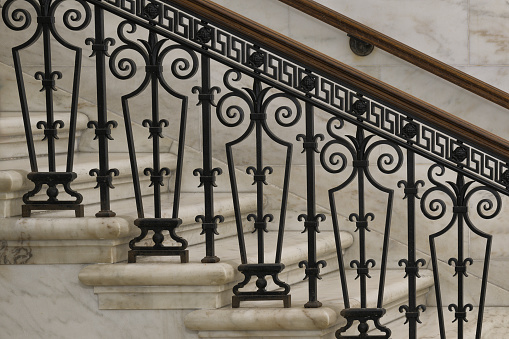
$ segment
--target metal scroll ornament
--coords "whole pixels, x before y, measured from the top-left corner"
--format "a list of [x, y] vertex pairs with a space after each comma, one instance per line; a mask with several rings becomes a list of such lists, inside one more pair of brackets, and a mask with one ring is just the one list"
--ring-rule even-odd
[[[329, 198], [336, 242], [338, 261], [345, 308], [342, 314], [347, 320], [347, 325], [336, 332], [336, 338], [366, 338], [369, 327], [368, 321], [373, 321], [376, 328], [385, 333], [384, 335], [375, 336], [369, 335], [369, 337], [380, 338], [390, 338], [390, 330], [380, 325], [380, 319], [385, 313], [383, 306], [383, 299], [389, 242], [389, 238], [394, 191], [381, 185], [373, 178], [369, 166], [370, 155], [375, 148], [383, 145], [391, 147], [398, 157], [396, 158], [390, 153], [382, 153], [377, 160], [377, 168], [384, 174], [396, 173], [403, 163], [403, 155], [401, 149], [396, 145], [386, 140], [372, 141], [374, 135], [365, 136], [364, 130], [359, 125], [355, 136], [349, 135], [343, 137], [338, 132], [344, 125], [343, 119], [332, 117], [327, 124], [327, 132], [333, 139], [325, 144], [320, 155], [320, 161], [324, 169], [330, 173], [340, 173], [347, 169], [348, 158], [340, 149], [346, 149], [348, 154], [353, 160], [352, 172], [344, 182], [329, 190]], [[345, 268], [343, 261], [341, 242], [339, 238], [339, 222], [336, 214], [345, 212], [338, 210], [335, 201], [335, 194], [349, 185], [357, 177], [358, 201], [358, 211], [349, 215], [349, 220], [355, 223], [359, 238], [359, 259], [350, 261], [350, 267], [356, 269], [360, 287], [360, 308], [350, 308], [349, 296]], [[374, 213], [366, 211], [365, 193], [365, 183], [370, 183], [373, 187], [387, 195], [387, 204], [380, 270], [380, 275], [376, 308], [367, 308], [367, 279], [371, 279], [370, 271], [376, 264], [375, 260], [366, 257], [367, 242], [366, 235], [370, 232], [369, 223], [375, 219]], [[351, 106], [351, 111], [357, 115], [365, 114], [363, 101], [359, 100]], [[359, 334], [354, 336], [344, 334], [353, 324], [355, 320], [360, 322], [358, 328]]]
[[[281, 260], [289, 184], [289, 178], [292, 154], [292, 144], [281, 139], [272, 132], [267, 123], [267, 115], [271, 103], [276, 99], [288, 99], [296, 108], [295, 112], [288, 106], [280, 106], [275, 111], [275, 120], [280, 126], [285, 127], [293, 126], [301, 118], [301, 104], [293, 97], [285, 93], [279, 92], [271, 94], [272, 87], [263, 87], [261, 81], [253, 78], [253, 88], [235, 88], [234, 83], [240, 81], [243, 74], [233, 69], [226, 72], [223, 78], [224, 83], [229, 92], [222, 96], [218, 101], [216, 109], [218, 119], [225, 127], [235, 127], [240, 125], [245, 117], [244, 110], [238, 104], [227, 105], [229, 99], [242, 100], [249, 108], [251, 112], [249, 116], [250, 120], [247, 129], [238, 139], [226, 143], [226, 150], [237, 228], [241, 260], [241, 264], [238, 268], [240, 272], [244, 274], [245, 279], [234, 287], [232, 302], [233, 307], [239, 307], [241, 301], [252, 300], [282, 300], [285, 307], [290, 307], [290, 286], [278, 279], [278, 275], [285, 267]], [[254, 231], [257, 235], [257, 263], [248, 264], [240, 210], [238, 192], [233, 154], [233, 147], [245, 140], [254, 131], [256, 140], [254, 153], [256, 160], [256, 165], [247, 167], [246, 172], [253, 176], [253, 183], [256, 187], [257, 201], [257, 212], [248, 215], [248, 220], [254, 222]], [[265, 233], [268, 233], [267, 224], [273, 221], [273, 215], [265, 213], [264, 198], [264, 187], [267, 183], [267, 176], [274, 172], [270, 166], [264, 166], [263, 147], [264, 135], [274, 142], [286, 148], [286, 157], [283, 190], [282, 194], [275, 263], [265, 263]], [[257, 291], [240, 291], [256, 275]], [[272, 277], [272, 281], [283, 290], [280, 291], [267, 291], [267, 276]]]
[[[180, 197], [185, 138], [185, 128], [187, 120], [188, 97], [176, 92], [166, 81], [163, 74], [163, 59], [174, 50], [180, 50], [190, 54], [190, 61], [180, 57], [175, 59], [171, 64], [172, 75], [179, 79], [188, 79], [195, 75], [198, 68], [198, 59], [194, 52], [180, 45], [167, 45], [167, 39], [159, 40], [156, 32], [150, 31], [147, 40], [138, 39], [139, 43], [127, 38], [126, 33], [131, 34], [135, 33], [137, 26], [129, 21], [124, 21], [118, 27], [117, 34], [124, 45], [118, 47], [112, 52], [110, 60], [110, 68], [114, 76], [122, 80], [127, 80], [133, 77], [137, 69], [134, 59], [124, 57], [117, 61], [119, 54], [127, 50], [139, 53], [145, 62], [145, 76], [143, 81], [137, 89], [130, 93], [122, 96], [122, 102], [125, 126], [138, 216], [134, 223], [140, 228], [141, 234], [129, 243], [131, 249], [128, 254], [128, 262], [136, 262], [136, 256], [179, 256], [182, 262], [188, 262], [187, 241], [176, 234], [176, 230], [183, 221], [178, 217]], [[163, 137], [163, 129], [171, 124], [168, 120], [160, 118], [158, 100], [160, 86], [169, 94], [182, 102], [180, 116], [179, 144], [177, 155], [177, 167], [175, 173], [175, 186], [173, 196], [173, 209], [171, 217], [162, 217], [161, 189], [164, 185], [164, 178], [170, 174], [170, 169], [161, 165], [159, 140]], [[153, 217], [145, 217], [136, 157], [134, 137], [131, 125], [131, 119], [129, 107], [129, 100], [141, 94], [146, 88], [150, 88], [151, 106], [151, 117], [143, 120], [142, 125], [148, 129], [149, 134], [148, 139], [152, 140], [153, 166], [144, 169], [143, 173], [150, 178], [150, 185], [153, 189], [154, 213]], [[145, 16], [151, 20], [149, 24], [154, 25], [153, 19], [158, 15], [158, 7], [149, 7], [150, 3], [145, 9]], [[148, 236], [152, 232], [152, 246], [146, 246], [138, 244]], [[166, 233], [173, 242], [180, 244], [176, 246], [168, 246], [164, 244]]]
[[[488, 186], [475, 186], [475, 181], [466, 181], [463, 174], [457, 173], [456, 182], [448, 181], [446, 186], [437, 179], [445, 174], [445, 169], [442, 165], [436, 164], [430, 167], [428, 171], [428, 179], [434, 186], [430, 188], [423, 194], [421, 202], [421, 210], [426, 217], [431, 220], [439, 220], [445, 217], [447, 206], [445, 201], [439, 198], [428, 199], [435, 191], [446, 195], [453, 205], [451, 218], [446, 226], [441, 230], [429, 236], [438, 315], [441, 338], [445, 338], [445, 328], [439, 277], [438, 260], [436, 248], [436, 239], [451, 231], [456, 224], [457, 246], [457, 257], [452, 257], [448, 259], [447, 263], [454, 268], [454, 276], [457, 280], [458, 290], [458, 299], [456, 303], [449, 304], [447, 309], [454, 314], [454, 321], [457, 325], [458, 338], [463, 338], [464, 323], [468, 321], [468, 312], [474, 311], [472, 304], [464, 302], [465, 292], [465, 286], [468, 282], [468, 267], [474, 265], [474, 260], [466, 255], [464, 246], [466, 231], [470, 230], [474, 234], [486, 240], [478, 311], [477, 317], [476, 338], [481, 338], [482, 326], [487, 285], [488, 272], [492, 241], [492, 235], [485, 233], [475, 226], [471, 220], [469, 204], [471, 198], [479, 192], [480, 199], [477, 203], [475, 210], [481, 219], [492, 219], [500, 213], [502, 201], [498, 192]], [[459, 162], [463, 161], [467, 156], [462, 146], [452, 152], [451, 158]]]

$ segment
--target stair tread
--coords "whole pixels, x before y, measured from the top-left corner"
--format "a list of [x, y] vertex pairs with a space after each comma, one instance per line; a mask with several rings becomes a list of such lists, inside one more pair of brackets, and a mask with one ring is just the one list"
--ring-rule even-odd
[[[174, 269], [175, 264], [180, 268], [184, 265], [180, 264], [178, 257], [139, 257], [136, 264], [119, 263], [113, 264], [102, 264], [87, 266], [80, 274], [80, 280], [88, 285], [101, 286], [136, 286], [174, 285], [181, 280], [180, 276], [190, 274]], [[206, 267], [213, 272], [210, 266], [218, 265], [215, 275], [228, 274], [224, 269], [224, 264], [234, 268], [235, 276], [231, 276], [229, 280], [225, 277], [221, 281], [232, 282], [241, 280], [241, 274], [235, 269], [240, 262], [237, 237], [233, 236], [228, 238], [218, 239], [215, 243], [217, 255], [221, 258], [220, 265], [214, 264], [202, 264], [201, 260], [204, 255], [204, 244], [189, 246], [190, 263], [185, 265], [190, 265], [195, 270], [199, 271]], [[287, 254], [283, 254], [282, 261], [289, 268], [296, 265], [302, 260], [307, 258], [306, 237], [299, 232], [286, 232], [284, 248]], [[317, 252], [319, 256], [332, 250], [329, 241], [317, 241]], [[344, 248], [348, 248], [353, 242], [353, 238], [348, 232], [342, 232], [342, 243]], [[248, 233], [245, 236], [247, 247], [252, 249], [257, 235]], [[166, 276], [169, 272], [174, 272], [161, 283], [162, 279], [156, 277]], [[186, 281], [180, 285], [192, 285], [196, 283]], [[154, 272], [150, 275], [145, 275], [147, 270]], [[208, 285], [207, 276], [202, 284]], [[330, 233], [328, 238], [333, 238], [332, 232], [322, 232]]]
[[[291, 264], [297, 264], [302, 260], [307, 259], [307, 235], [300, 232], [289, 231], [284, 234], [283, 251], [281, 261], [287, 266]], [[227, 238], [216, 240], [216, 254], [220, 257], [222, 261], [228, 261], [235, 262], [235, 265], [240, 264], [240, 258], [238, 240], [236, 236]], [[333, 232], [321, 232], [322, 237], [317, 240], [317, 256], [319, 258], [327, 253], [335, 250], [335, 244]], [[273, 263], [274, 254], [276, 245], [277, 237], [275, 232], [270, 232], [265, 235], [265, 255], [267, 263]], [[251, 249], [248, 253], [248, 263], [256, 263], [257, 234], [249, 232], [244, 234], [244, 237], [247, 249]], [[200, 262], [205, 252], [205, 243], [190, 246], [190, 262]], [[353, 242], [353, 238], [348, 232], [341, 232], [341, 237], [343, 249], [348, 248]], [[145, 258], [140, 258], [139, 262], [158, 262], [175, 261], [171, 258], [158, 258], [155, 260], [149, 257]]]
[[[41, 227], [45, 228], [53, 229], [52, 223], [56, 221], [62, 222], [65, 228], [65, 223], [72, 221], [75, 225], [73, 229], [78, 230], [82, 230], [83, 234], [74, 236], [71, 238], [88, 239], [96, 239], [93, 234], [89, 234], [85, 229], [93, 229], [105, 227], [105, 223], [108, 224], [110, 219], [125, 219], [131, 226], [131, 234], [139, 234], [139, 229], [132, 225], [133, 220], [137, 218], [134, 198], [111, 202], [112, 210], [117, 213], [117, 217], [113, 218], [97, 218], [93, 215], [99, 210], [99, 204], [87, 205], [85, 208], [85, 218], [74, 218], [71, 211], [51, 211], [35, 213], [36, 217], [32, 218], [24, 218], [14, 217], [2, 219], [6, 226], [0, 229], [0, 233], [4, 233], [0, 239], [11, 240], [15, 240], [19, 237], [18, 233], [27, 231], [31, 229], [29, 233], [34, 241], [38, 238], [37, 234], [42, 233], [46, 234], [48, 231], [42, 230], [38, 231]], [[195, 216], [203, 213], [203, 205], [201, 202], [203, 198], [203, 193], [182, 193], [179, 217], [183, 219], [183, 226], [190, 224], [196, 224]], [[233, 208], [230, 208], [231, 202], [231, 193], [215, 193], [215, 206], [217, 214], [222, 214], [225, 218], [233, 217], [234, 213]], [[245, 212], [256, 210], [256, 195], [248, 193], [240, 193], [239, 199], [241, 210]], [[169, 211], [171, 211], [170, 194], [163, 194], [163, 204], [167, 203]], [[145, 206], [147, 211], [146, 216], [150, 217], [150, 206]], [[42, 239], [50, 239], [48, 235], [44, 235]], [[164, 217], [170, 217], [166, 211]], [[221, 229], [220, 223], [217, 229]], [[122, 231], [123, 234], [128, 231]]]
[[[196, 223], [195, 218], [196, 216], [204, 213], [203, 208], [203, 193], [183, 192], [181, 196], [179, 212], [179, 216], [183, 221], [183, 225], [188, 224]], [[138, 218], [137, 217], [135, 198], [129, 198], [111, 202], [111, 210], [115, 212], [118, 217], [126, 217], [131, 220]], [[226, 218], [234, 215], [234, 211], [232, 206], [230, 193], [214, 193], [214, 203], [216, 215], [222, 215]], [[256, 209], [256, 194], [252, 193], [239, 193], [239, 201], [242, 213], [250, 212]], [[169, 192], [161, 194], [162, 214], [161, 218], [171, 218], [173, 203], [173, 192]], [[144, 216], [147, 218], [153, 217], [153, 199], [151, 195], [143, 197]], [[68, 211], [47, 211], [37, 215], [44, 218], [59, 218], [68, 215]], [[85, 217], [95, 218], [94, 216], [100, 207], [99, 202], [85, 206]]]
[[[241, 303], [240, 308], [233, 309], [229, 306], [214, 310], [198, 310], [186, 315], [185, 322], [187, 329], [206, 331], [251, 330], [313, 330], [324, 329], [346, 322], [339, 314], [344, 307], [338, 271], [323, 276], [323, 279], [318, 282], [318, 300], [324, 305], [320, 308], [311, 309], [302, 307], [307, 302], [308, 290], [308, 285], [306, 281], [293, 285], [290, 293], [292, 297], [292, 307], [287, 309], [282, 308], [281, 301], [272, 301], [254, 302], [246, 301]], [[407, 297], [407, 281], [401, 277], [405, 274], [400, 270], [387, 270], [384, 298], [384, 306]], [[359, 283], [353, 280], [357, 274], [355, 270], [347, 270], [347, 278], [349, 290], [351, 309], [360, 307], [359, 294]], [[369, 274], [373, 277], [367, 281], [367, 293], [368, 307], [376, 307], [379, 274], [379, 270], [372, 270]], [[421, 270], [421, 278], [417, 280], [417, 291], [425, 290], [433, 285], [432, 273], [427, 270]]]
[[[482, 334], [482, 338], [506, 338], [509, 325], [509, 307], [486, 307], [484, 311]], [[426, 312], [421, 312], [420, 319], [423, 324], [417, 324], [418, 339], [439, 339], [438, 311], [437, 307], [427, 307]], [[447, 307], [443, 307], [444, 322], [446, 329], [445, 333], [447, 338], [457, 338], [457, 325], [458, 321], [451, 323], [454, 319], [454, 312], [450, 312]], [[478, 308], [474, 308], [473, 312], [467, 312], [467, 318], [468, 322], [463, 323], [464, 338], [474, 338], [477, 324], [477, 314]], [[393, 338], [401, 338], [408, 337], [408, 324], [404, 325], [404, 321], [395, 321], [386, 325], [391, 329]]]

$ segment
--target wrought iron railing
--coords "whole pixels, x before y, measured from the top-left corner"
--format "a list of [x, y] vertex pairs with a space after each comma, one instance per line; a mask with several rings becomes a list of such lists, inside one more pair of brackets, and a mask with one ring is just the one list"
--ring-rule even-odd
[[[309, 297], [305, 307], [320, 307], [317, 281], [326, 262], [317, 258], [316, 237], [325, 215], [317, 213], [317, 167], [339, 179], [330, 183], [327, 191], [338, 263], [346, 326], [337, 331], [337, 338], [364, 338], [371, 320], [383, 334], [369, 337], [389, 338], [392, 332], [379, 322], [384, 313], [384, 290], [388, 261], [394, 199], [400, 193], [407, 200], [408, 256], [399, 261], [408, 279], [409, 304], [400, 307], [409, 325], [409, 338], [416, 338], [419, 315], [426, 307], [417, 304], [417, 280], [425, 259], [417, 258], [416, 235], [418, 214], [431, 220], [444, 220], [448, 206], [443, 197], [436, 197], [434, 193], [441, 192], [452, 202], [452, 217], [439, 232], [429, 235], [430, 247], [441, 336], [445, 338], [436, 244], [437, 238], [456, 228], [457, 255], [448, 260], [455, 270], [458, 285], [457, 302], [448, 306], [457, 321], [459, 339], [472, 304], [464, 302], [466, 269], [474, 261], [466, 255], [463, 243], [467, 229], [487, 240], [478, 308], [477, 339], [481, 336], [482, 318], [485, 303], [492, 236], [475, 227], [471, 214], [487, 219], [497, 217], [501, 208], [500, 193], [509, 194], [509, 143], [459, 119], [208, 1], [172, 0], [77, 0], [78, 8], [65, 8], [62, 18], [65, 28], [75, 32], [85, 31], [94, 17], [93, 38], [85, 35], [83, 40], [91, 46], [96, 65], [98, 119], [89, 123], [99, 142], [99, 168], [90, 170], [100, 189], [101, 208], [96, 217], [115, 216], [110, 207], [109, 191], [118, 170], [108, 168], [108, 141], [117, 122], [107, 119], [107, 101], [120, 100], [126, 132], [138, 218], [135, 222], [142, 234], [130, 242], [129, 262], [135, 262], [138, 255], [156, 256], [175, 255], [188, 262], [187, 241], [177, 235], [184, 163], [189, 103], [194, 99], [201, 107], [202, 167], [193, 171], [204, 191], [204, 213], [195, 217], [201, 224], [206, 244], [205, 263], [218, 263], [213, 241], [224, 218], [214, 212], [214, 190], [216, 178], [223, 170], [213, 167], [213, 144], [219, 135], [226, 139], [226, 158], [236, 221], [241, 263], [239, 269], [246, 279], [234, 287], [233, 308], [246, 300], [282, 300], [285, 307], [290, 307], [290, 286], [277, 277], [286, 268], [282, 262], [283, 239], [287, 214], [294, 140], [302, 142], [306, 171], [306, 210], [297, 217], [307, 233], [308, 259], [299, 263], [309, 283]], [[26, 194], [25, 209], [80, 209], [81, 196], [71, 190], [76, 116], [80, 81], [81, 49], [67, 42], [59, 35], [55, 15], [63, 0], [26, 0], [21, 8], [15, 8], [16, 0], [7, 0], [2, 9], [3, 20], [10, 29], [22, 32], [31, 26], [34, 13], [37, 18], [35, 33], [24, 43], [12, 49], [32, 172], [29, 176], [37, 189]], [[49, 171], [38, 171], [19, 53], [42, 36], [44, 72], [36, 72], [46, 94], [47, 121], [38, 123], [48, 141]], [[61, 74], [51, 66], [51, 37], [75, 54], [72, 95], [71, 123], [66, 172], [56, 172], [53, 141], [64, 122], [53, 120], [53, 91]], [[145, 92], [149, 93], [144, 99], [151, 112], [139, 122], [146, 127], [152, 140], [153, 165], [143, 171], [153, 188], [154, 215], [146, 218], [138, 169], [131, 103]], [[257, 235], [256, 263], [249, 263], [244, 236], [236, 170], [244, 168], [252, 176], [257, 198], [256, 212], [247, 216]], [[358, 233], [358, 258], [348, 263], [357, 273], [360, 289], [360, 308], [350, 308], [349, 287], [341, 244], [339, 214], [347, 215]], [[171, 170], [161, 164], [159, 143], [165, 127], [175, 127], [178, 142], [171, 217], [163, 217], [162, 187]], [[368, 256], [370, 224], [376, 216], [366, 205], [368, 185], [376, 189], [386, 202], [383, 226], [383, 240], [380, 264]], [[277, 217], [269, 213], [264, 203], [264, 187], [275, 168], [267, 165], [267, 143], [278, 145], [283, 162], [280, 204]], [[109, 56], [109, 71], [119, 83], [134, 80], [137, 69], [144, 66], [145, 74], [136, 90], [112, 98], [107, 81], [106, 61]], [[376, 308], [367, 308], [367, 282], [375, 264], [380, 270]], [[269, 224], [277, 221], [277, 242], [274, 261], [266, 262], [264, 242]], [[345, 190], [355, 179], [357, 183], [356, 209], [347, 212], [341, 204]], [[373, 173], [397, 178], [405, 163], [407, 177], [397, 183], [401, 193], [380, 183]], [[170, 98], [177, 103], [178, 118], [171, 120], [162, 118], [161, 97]], [[425, 182], [416, 176], [416, 156], [432, 161], [426, 178], [432, 187], [423, 189]], [[254, 165], [238, 164], [235, 150], [241, 145], [253, 155]], [[59, 183], [77, 199], [73, 202], [57, 200]], [[110, 25], [116, 20], [118, 41], [105, 36], [105, 21]], [[28, 200], [46, 184], [49, 200], [42, 202]], [[481, 190], [490, 194], [475, 201], [477, 209], [468, 209], [468, 201]], [[356, 337], [344, 334], [355, 321], [361, 322]], [[318, 111], [327, 115], [327, 126], [316, 126]], [[256, 277], [257, 291], [243, 291], [252, 277]], [[266, 290], [268, 275], [281, 289], [274, 291]], [[441, 181], [447, 170], [455, 174], [457, 181]], [[151, 233], [153, 246], [141, 245]], [[165, 230], [176, 245], [166, 245]], [[182, 83], [192, 84], [187, 92], [178, 86]], [[170, 57], [170, 70], [162, 64]], [[213, 130], [214, 121], [223, 126]], [[219, 82], [211, 75], [222, 75]], [[421, 199], [419, 214], [417, 199]]]

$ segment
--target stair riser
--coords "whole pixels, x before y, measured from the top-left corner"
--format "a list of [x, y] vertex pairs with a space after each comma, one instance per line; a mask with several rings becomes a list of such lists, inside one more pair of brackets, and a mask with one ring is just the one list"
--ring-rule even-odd
[[120, 288], [98, 287], [94, 287], [94, 293], [99, 294], [99, 309], [103, 310], [126, 309], [148, 310], [181, 309], [196, 309], [198, 308], [211, 309], [219, 308], [231, 302], [233, 284], [222, 286], [179, 286], [157, 287], [146, 286], [140, 287], [124, 287]]

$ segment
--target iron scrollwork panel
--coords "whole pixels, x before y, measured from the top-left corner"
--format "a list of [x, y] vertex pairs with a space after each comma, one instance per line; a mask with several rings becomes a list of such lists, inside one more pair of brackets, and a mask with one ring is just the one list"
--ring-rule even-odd
[[[338, 338], [363, 338], [369, 329], [368, 320], [374, 321], [375, 327], [384, 333], [380, 338], [389, 338], [391, 331], [379, 324], [379, 318], [386, 312], [383, 308], [383, 297], [385, 282], [394, 191], [378, 183], [372, 175], [369, 166], [369, 157], [374, 149], [383, 145], [391, 147], [396, 156], [388, 152], [380, 155], [377, 160], [377, 168], [384, 174], [393, 174], [399, 170], [403, 162], [403, 153], [397, 145], [387, 140], [376, 140], [374, 135], [366, 136], [362, 127], [357, 127], [355, 136], [349, 135], [343, 136], [338, 133], [344, 126], [344, 121], [338, 117], [332, 117], [327, 124], [327, 131], [332, 140], [326, 143], [321, 151], [320, 160], [323, 168], [329, 173], [336, 174], [343, 172], [347, 168], [348, 160], [346, 154], [333, 148], [342, 147], [352, 159], [352, 171], [344, 182], [329, 190], [329, 199], [335, 235], [341, 282], [345, 309], [342, 314], [347, 320], [347, 325], [336, 332]], [[357, 178], [358, 202], [358, 212], [351, 213], [348, 219], [356, 224], [355, 232], [359, 233], [359, 260], [350, 261], [350, 267], [356, 269], [360, 285], [360, 308], [350, 308], [349, 296], [345, 269], [339, 235], [338, 209], [336, 205], [335, 194], [345, 188]], [[374, 213], [366, 211], [366, 198], [365, 186], [366, 182], [370, 184], [376, 189], [387, 194], [387, 202], [380, 269], [380, 277], [378, 287], [377, 309], [367, 308], [367, 279], [371, 278], [369, 269], [376, 265], [376, 260], [366, 257], [366, 234], [371, 231], [368, 224], [375, 219]], [[352, 103], [349, 111], [362, 122], [369, 109], [369, 105], [360, 97]], [[345, 332], [352, 326], [354, 319], [360, 322], [358, 336], [345, 336]]]
[[[273, 112], [276, 122], [283, 127], [289, 127], [295, 125], [302, 115], [300, 102], [292, 96], [282, 92], [271, 93], [272, 88], [262, 84], [258, 79], [254, 78], [252, 88], [238, 88], [233, 84], [240, 81], [243, 74], [237, 70], [231, 69], [224, 73], [223, 82], [229, 92], [223, 95], [218, 101], [216, 110], [219, 121], [226, 127], [237, 127], [245, 120], [246, 114], [240, 105], [234, 103], [230, 105], [226, 102], [230, 99], [240, 100], [246, 104], [250, 110], [248, 127], [241, 136], [234, 140], [226, 143], [226, 151], [237, 229], [241, 259], [239, 269], [245, 276], [245, 280], [234, 287], [233, 307], [238, 307], [240, 302], [246, 300], [283, 300], [285, 307], [290, 307], [289, 285], [279, 280], [277, 276], [285, 267], [281, 260], [289, 186], [292, 152], [292, 144], [281, 139], [268, 127], [267, 118], [270, 104], [275, 100], [282, 98], [291, 102], [294, 107], [280, 106]], [[245, 171], [253, 176], [253, 183], [256, 187], [257, 201], [256, 213], [249, 214], [247, 219], [254, 222], [254, 230], [257, 234], [257, 264], [248, 264], [240, 208], [233, 152], [233, 148], [247, 139], [254, 131], [255, 137], [255, 157], [256, 165], [247, 167]], [[264, 165], [263, 144], [264, 135], [286, 149], [283, 190], [280, 211], [276, 254], [274, 263], [265, 263], [265, 250], [264, 233], [268, 233], [267, 224], [274, 220], [273, 214], [265, 214], [264, 205], [264, 185], [267, 185], [267, 176], [273, 173], [272, 167]], [[238, 290], [247, 284], [252, 276], [257, 276], [256, 286], [258, 290], [254, 292]], [[273, 282], [284, 290], [282, 291], [266, 291], [267, 284], [266, 276], [272, 276]], [[258, 63], [261, 59], [254, 57], [252, 62]]]
[[[32, 36], [25, 42], [12, 48], [17, 83], [30, 163], [31, 172], [28, 178], [35, 183], [35, 188], [23, 196], [22, 216], [26, 217], [30, 216], [32, 210], [44, 210], [67, 209], [75, 211], [76, 216], [83, 217], [82, 195], [70, 188], [71, 182], [76, 178], [76, 174], [72, 172], [73, 167], [77, 114], [82, 58], [82, 49], [66, 41], [57, 30], [55, 14], [64, 1], [60, 0], [30, 0], [25, 2], [31, 9], [22, 8], [10, 9], [16, 0], [5, 1], [2, 11], [2, 18], [8, 28], [15, 31], [24, 31], [32, 25], [32, 9], [37, 16], [36, 27]], [[35, 79], [40, 80], [42, 84], [41, 92], [45, 93], [45, 102], [46, 120], [37, 122], [36, 127], [43, 130], [48, 152], [48, 169], [45, 173], [39, 171], [31, 126], [27, 95], [24, 83], [20, 52], [26, 49], [41, 39], [42, 35], [44, 70], [35, 72]], [[65, 172], [57, 172], [55, 143], [58, 139], [58, 130], [64, 127], [64, 122], [60, 120], [55, 120], [53, 92], [57, 90], [55, 82], [65, 76], [59, 71], [54, 70], [52, 64], [52, 50], [51, 43], [52, 39], [65, 48], [74, 52], [74, 69], [72, 77], [72, 95], [69, 122], [69, 134]], [[80, 31], [87, 27], [91, 20], [91, 9], [87, 2], [82, 0], [76, 0], [82, 8], [72, 8], [65, 11], [62, 18], [64, 26], [71, 31]], [[40, 191], [43, 185], [49, 186], [46, 192], [48, 199], [44, 201], [30, 199]], [[75, 199], [66, 201], [57, 199], [59, 185], [63, 185], [65, 192]]]
[[[141, 230], [141, 234], [130, 242], [129, 262], [135, 262], [138, 255], [149, 256], [180, 256], [183, 263], [188, 261], [187, 241], [176, 234], [176, 230], [182, 221], [178, 216], [180, 198], [187, 114], [188, 97], [175, 91], [168, 83], [164, 77], [163, 61], [170, 52], [177, 50], [186, 52], [190, 58], [176, 57], [171, 64], [171, 73], [177, 80], [185, 80], [191, 78], [197, 71], [199, 63], [196, 53], [183, 46], [167, 43], [168, 39], [159, 39], [156, 33], [149, 30], [147, 40], [139, 39], [139, 43], [129, 39], [126, 35], [136, 33], [137, 27], [133, 22], [124, 21], [119, 24], [117, 31], [119, 38], [124, 44], [116, 48], [112, 53], [109, 61], [111, 70], [114, 76], [121, 80], [127, 80], [133, 78], [137, 69], [135, 61], [127, 56], [118, 60], [120, 53], [126, 51], [137, 52], [143, 59], [145, 63], [145, 76], [138, 88], [121, 98], [135, 195], [138, 217], [135, 223]], [[159, 90], [161, 86], [168, 95], [179, 99], [181, 103], [177, 159], [177, 167], [175, 171], [175, 186], [173, 194], [173, 208], [171, 218], [162, 218], [161, 188], [164, 184], [164, 177], [170, 175], [170, 169], [161, 165], [159, 140], [163, 137], [163, 128], [170, 126], [170, 121], [160, 118], [159, 105]], [[152, 140], [152, 167], [145, 168], [143, 173], [150, 177], [150, 185], [153, 189], [154, 213], [153, 218], [146, 218], [144, 210], [136, 157], [135, 143], [131, 125], [131, 118], [129, 100], [143, 93], [148, 87], [150, 92], [151, 116], [142, 120], [142, 125], [150, 130], [148, 138]], [[141, 246], [136, 244], [147, 237], [149, 231], [153, 232], [152, 239], [154, 246]], [[168, 231], [171, 239], [181, 245], [178, 246], [167, 246], [163, 243], [165, 239], [162, 231]], [[146, 7], [146, 15], [153, 20], [158, 12]]]
[[[468, 281], [468, 267], [474, 265], [474, 260], [470, 257], [465, 257], [464, 241], [466, 236], [465, 231], [470, 230], [476, 235], [486, 240], [478, 310], [477, 316], [476, 339], [481, 338], [484, 309], [486, 294], [488, 273], [492, 241], [492, 235], [483, 232], [473, 224], [469, 204], [470, 200], [476, 193], [483, 192], [491, 195], [490, 199], [485, 197], [478, 201], [475, 210], [478, 217], [485, 220], [496, 217], [501, 211], [502, 201], [499, 193], [492, 188], [480, 185], [476, 185], [476, 181], [467, 181], [461, 172], [456, 174], [456, 181], [446, 181], [446, 185], [438, 180], [445, 175], [445, 168], [438, 164], [433, 164], [428, 171], [428, 180], [434, 185], [423, 193], [421, 204], [421, 209], [426, 218], [433, 220], [442, 220], [446, 214], [447, 206], [445, 201], [438, 197], [429, 200], [431, 195], [438, 192], [444, 194], [452, 202], [452, 217], [443, 229], [429, 236], [433, 273], [441, 339], [446, 339], [444, 316], [442, 309], [442, 296], [440, 284], [436, 240], [452, 230], [455, 225], [457, 229], [457, 257], [450, 257], [446, 263], [454, 268], [454, 276], [457, 280], [457, 302], [448, 305], [448, 310], [454, 313], [454, 320], [457, 324], [457, 337], [462, 339], [464, 334], [464, 323], [468, 321], [468, 312], [473, 311], [474, 307], [471, 303], [465, 302], [465, 287]], [[456, 162], [464, 161], [465, 153], [459, 146], [450, 153]]]
[[[349, 110], [351, 102], [355, 102], [360, 90], [344, 83], [338, 78], [323, 75], [318, 72], [313, 73], [316, 86], [307, 93], [302, 94], [301, 80], [309, 70], [267, 46], [263, 46], [264, 50], [257, 58], [265, 61], [257, 66], [251, 61], [253, 55], [259, 48], [247, 38], [225, 30], [215, 23], [203, 23], [206, 19], [187, 12], [175, 1], [164, 2], [159, 0], [134, 0], [127, 4], [119, 0], [110, 0], [102, 2], [98, 0], [86, 0], [120, 16], [147, 26], [147, 19], [143, 9], [149, 3], [158, 5], [159, 17], [150, 21], [160, 32], [184, 45], [197, 50], [207, 48], [204, 53], [230, 67], [249, 71], [256, 70], [258, 78], [272, 86], [301, 98], [308, 96], [317, 107], [358, 125], [358, 123]], [[366, 113], [364, 129], [388, 139], [401, 146], [407, 143], [400, 131], [411, 116], [418, 130], [414, 150], [418, 154], [450, 168], [454, 166], [448, 156], [448, 152], [460, 136], [454, 136], [412, 116], [412, 112], [399, 109], [380, 98], [376, 98], [364, 93], [364, 100], [371, 110]], [[489, 150], [465, 143], [467, 154], [464, 167], [457, 170], [476, 178], [479, 182], [505, 192], [509, 192], [507, 181], [503, 177], [509, 177], [509, 165], [506, 160], [491, 154]], [[204, 40], [199, 37], [202, 33], [208, 38]], [[207, 30], [201, 30], [205, 25]]]

